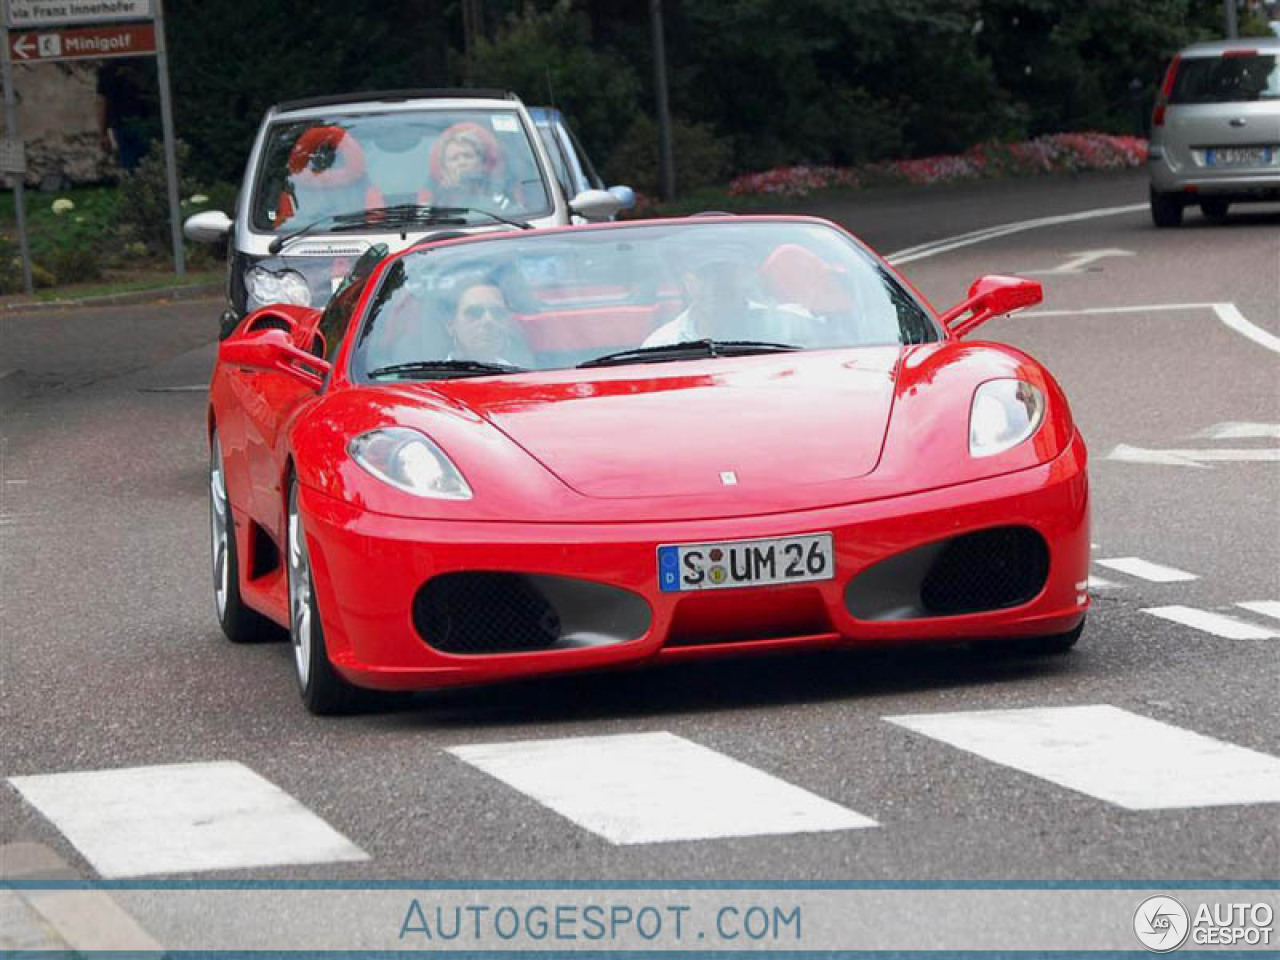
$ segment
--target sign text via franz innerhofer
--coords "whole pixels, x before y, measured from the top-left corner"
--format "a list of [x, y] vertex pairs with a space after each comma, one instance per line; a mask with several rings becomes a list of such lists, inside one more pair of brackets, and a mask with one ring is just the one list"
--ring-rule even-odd
[[9, 26], [17, 28], [79, 23], [96, 23], [129, 20], [151, 19], [154, 15], [152, 0], [9, 0]]

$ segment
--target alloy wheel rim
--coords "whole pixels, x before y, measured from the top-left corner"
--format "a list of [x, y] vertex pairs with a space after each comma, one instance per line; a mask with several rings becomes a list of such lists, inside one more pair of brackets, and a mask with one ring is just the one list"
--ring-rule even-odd
[[213, 450], [210, 472], [210, 502], [211, 554], [213, 574], [215, 608], [220, 621], [226, 617], [229, 583], [229, 514], [221, 451], [215, 434], [213, 441]]
[[291, 497], [288, 521], [288, 563], [290, 610], [290, 631], [297, 674], [300, 683], [305, 690], [309, 679], [311, 650], [310, 638], [312, 626], [311, 579], [304, 535], [297, 507], [296, 493]]

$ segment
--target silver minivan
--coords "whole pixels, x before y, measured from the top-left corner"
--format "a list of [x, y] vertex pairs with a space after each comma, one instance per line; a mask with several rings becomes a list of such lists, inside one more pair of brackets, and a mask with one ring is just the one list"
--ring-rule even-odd
[[341, 95], [281, 103], [266, 112], [251, 151], [233, 215], [209, 210], [187, 219], [186, 236], [202, 243], [229, 240], [227, 302], [220, 325], [224, 337], [248, 311], [273, 302], [323, 307], [357, 261], [369, 250], [394, 251], [436, 234], [568, 225], [575, 220], [610, 220], [626, 202], [606, 190], [588, 189], [567, 197], [529, 113], [516, 95], [497, 90], [425, 90]]
[[1194, 45], [1182, 51], [1168, 67], [1153, 115], [1149, 154], [1151, 216], [1158, 228], [1180, 225], [1186, 205], [1197, 204], [1206, 217], [1223, 218], [1233, 202], [1280, 201], [1280, 38], [1248, 38], [1239, 40]]

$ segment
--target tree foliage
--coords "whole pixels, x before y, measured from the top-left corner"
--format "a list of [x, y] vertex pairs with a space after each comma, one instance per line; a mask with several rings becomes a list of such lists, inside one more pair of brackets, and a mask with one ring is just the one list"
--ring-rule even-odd
[[[757, 169], [780, 163], [847, 163], [958, 150], [976, 142], [1076, 129], [1137, 133], [1169, 56], [1185, 44], [1220, 31], [1221, 4], [1213, 0], [794, 0], [663, 0], [670, 98], [685, 150], [701, 156], [693, 181], [709, 168]], [[284, 0], [247, 6], [237, 0], [170, 0], [168, 25], [179, 135], [194, 146], [191, 163], [201, 179], [238, 177], [263, 109], [281, 99], [318, 93], [470, 83], [512, 88], [529, 104], [552, 101], [567, 113], [596, 161], [626, 180], [628, 160], [644, 179], [651, 152], [640, 141], [654, 130], [653, 57], [648, 4], [627, 0], [396, 0]], [[476, 28], [474, 36], [463, 36], [463, 2]]]

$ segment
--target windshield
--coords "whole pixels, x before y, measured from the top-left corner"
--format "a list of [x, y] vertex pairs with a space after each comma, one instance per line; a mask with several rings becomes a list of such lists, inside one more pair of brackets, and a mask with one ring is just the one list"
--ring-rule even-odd
[[1202, 104], [1249, 101], [1280, 98], [1280, 58], [1273, 54], [1247, 53], [1214, 57], [1184, 59], [1180, 64], [1170, 99], [1172, 104]]
[[[886, 268], [847, 236], [824, 225], [780, 222], [690, 222], [505, 237], [500, 240], [408, 252], [387, 270], [360, 331], [351, 364], [355, 379], [406, 378], [492, 374], [507, 369], [550, 369], [571, 367], [624, 351], [658, 347], [622, 362], [646, 363], [689, 358], [687, 350], [705, 348], [701, 355], [726, 355], [783, 348], [816, 349], [934, 341], [939, 333], [928, 313]], [[684, 350], [677, 345], [692, 341], [712, 341]], [[734, 345], [717, 353], [715, 343]]]
[[429, 204], [446, 207], [472, 207], [510, 217], [540, 216], [550, 213], [550, 198], [525, 129], [516, 110], [404, 110], [358, 115], [341, 115], [275, 123], [267, 133], [251, 210], [255, 231], [293, 231], [326, 217], [403, 204]]

